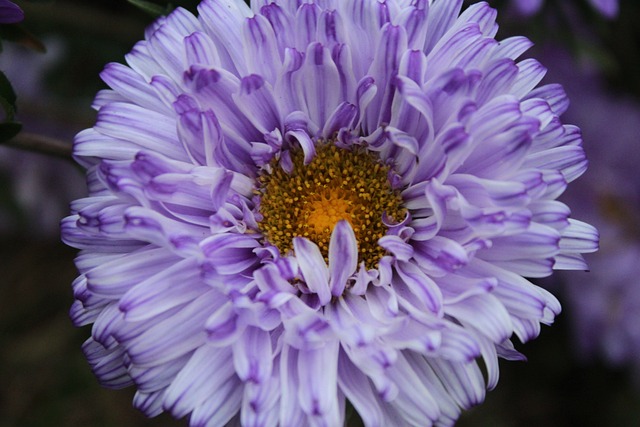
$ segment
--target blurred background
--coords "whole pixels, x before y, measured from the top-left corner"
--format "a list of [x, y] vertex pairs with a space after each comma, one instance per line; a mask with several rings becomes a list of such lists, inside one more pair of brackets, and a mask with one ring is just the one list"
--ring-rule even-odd
[[[465, 413], [457, 425], [497, 427], [544, 426], [640, 426], [640, 136], [640, 3], [635, 0], [569, 0], [557, 1], [506, 0], [488, 2], [499, 9], [500, 39], [516, 34], [528, 36], [537, 45], [524, 56], [538, 58], [549, 70], [545, 82], [562, 82], [572, 102], [562, 121], [580, 126], [591, 168], [561, 198], [571, 206], [575, 217], [595, 225], [602, 232], [601, 251], [588, 257], [592, 271], [564, 273], [539, 282], [557, 295], [565, 308], [553, 327], [544, 327], [539, 339], [516, 347], [528, 356], [528, 362], [501, 362], [501, 380], [496, 390], [489, 392], [484, 404]], [[15, 148], [16, 139], [0, 146], [0, 427], [59, 426], [186, 426], [164, 415], [150, 421], [131, 407], [133, 390], [106, 391], [97, 384], [79, 348], [90, 330], [73, 328], [67, 314], [72, 301], [71, 282], [77, 276], [73, 262], [75, 251], [60, 243], [58, 223], [67, 213], [69, 202], [86, 194], [83, 172], [68, 159]], [[53, 138], [61, 143], [63, 154], [77, 132], [93, 125], [95, 116], [90, 107], [94, 94], [104, 86], [98, 75], [107, 62], [122, 60], [154, 17], [132, 3], [144, 4], [155, 13], [180, 5], [194, 11], [197, 1], [148, 2], [120, 0], [15, 1], [26, 14], [23, 23], [0, 25], [0, 70], [6, 74], [17, 96], [17, 112], [14, 119], [23, 125], [17, 139], [23, 142], [31, 136]], [[8, 128], [0, 126], [0, 138]]]

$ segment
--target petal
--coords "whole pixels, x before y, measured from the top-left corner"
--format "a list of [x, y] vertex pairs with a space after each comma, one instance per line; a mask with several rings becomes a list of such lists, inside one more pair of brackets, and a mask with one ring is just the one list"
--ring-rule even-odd
[[244, 56], [247, 62], [248, 72], [261, 75], [265, 80], [271, 84], [275, 84], [276, 78], [282, 67], [282, 59], [278, 48], [275, 34], [273, 28], [267, 19], [261, 15], [255, 15], [245, 21], [243, 28], [244, 50]]
[[264, 383], [271, 375], [273, 363], [273, 354], [270, 333], [255, 327], [248, 327], [240, 337], [238, 341], [233, 344], [233, 360], [236, 373], [242, 381], [250, 381], [254, 383]]
[[299, 351], [285, 344], [282, 350], [280, 359], [281, 393], [281, 399], [279, 419], [282, 426], [301, 426], [306, 424], [306, 418], [305, 414], [298, 403], [298, 398], [301, 388], [307, 386], [299, 381], [298, 361], [300, 360]]
[[206, 66], [219, 66], [221, 62], [216, 45], [210, 37], [205, 32], [197, 31], [184, 38], [186, 57], [186, 62], [189, 64], [194, 64]]
[[159, 97], [153, 87], [149, 86], [143, 77], [130, 68], [118, 63], [109, 63], [100, 74], [103, 81], [128, 101], [133, 102], [147, 109], [165, 114], [170, 113], [168, 105], [160, 101]]
[[321, 305], [326, 305], [331, 299], [331, 294], [329, 286], [330, 273], [318, 246], [304, 237], [295, 237], [293, 240], [294, 251], [300, 270], [307, 285], [310, 290], [318, 295]]
[[562, 229], [559, 245], [561, 252], [570, 253], [588, 253], [598, 251], [599, 233], [595, 228], [589, 224], [573, 219], [569, 219], [569, 226], [563, 230]]
[[234, 373], [230, 348], [218, 348], [210, 346], [203, 346], [194, 352], [192, 356], [167, 389], [163, 401], [164, 408], [172, 413], [175, 417], [180, 418], [192, 411], [203, 403], [232, 377]]
[[240, 86], [240, 92], [233, 97], [235, 102], [239, 108], [261, 133], [267, 133], [282, 126], [282, 119], [272, 91], [262, 76], [255, 74], [242, 78]]
[[87, 272], [87, 286], [93, 293], [110, 298], [119, 297], [138, 283], [157, 273], [178, 260], [175, 254], [161, 248], [151, 249], [145, 248], [140, 251], [136, 251], [108, 262], [105, 262]]
[[312, 122], [317, 126], [322, 128], [331, 114], [336, 108], [340, 102], [338, 90], [327, 90], [327, 88], [336, 88], [340, 87], [340, 77], [336, 66], [331, 57], [330, 50], [319, 43], [313, 43], [308, 46], [304, 63], [300, 70], [297, 81], [296, 90], [300, 93], [304, 108]]
[[171, 267], [142, 281], [126, 293], [120, 300], [119, 308], [124, 313], [126, 321], [138, 321], [147, 319], [172, 308], [189, 302], [206, 293], [209, 287], [202, 282], [195, 260], [188, 259], [176, 263]]
[[236, 76], [242, 76], [247, 74], [247, 65], [243, 56], [243, 51], [237, 47], [243, 45], [241, 29], [244, 19], [252, 15], [251, 11], [246, 4], [230, 0], [211, 0], [198, 4], [199, 19], [218, 48], [222, 64], [225, 69], [233, 70]]
[[136, 105], [116, 102], [102, 107], [98, 114], [98, 118], [94, 129], [104, 135], [121, 140], [120, 144], [127, 146], [132, 146], [138, 149], [148, 149], [154, 152], [163, 154], [170, 158], [185, 161], [189, 161], [178, 138], [175, 121], [161, 114]]
[[347, 399], [351, 402], [366, 426], [383, 426], [384, 416], [377, 393], [368, 378], [361, 372], [357, 366], [353, 364], [343, 351], [339, 351], [338, 374], [337, 378], [340, 389], [345, 395]]
[[126, 344], [128, 352], [132, 362], [141, 367], [152, 366], [175, 359], [187, 353], [204, 344], [206, 337], [204, 326], [205, 321], [209, 314], [220, 302], [220, 293], [213, 290], [206, 294], [202, 295], [173, 315], [148, 328], [141, 334], [128, 340]]
[[302, 410], [312, 419], [316, 419], [326, 425], [340, 425], [340, 415], [338, 411], [337, 386], [338, 358], [339, 341], [326, 342], [323, 347], [312, 350], [300, 350], [297, 367], [300, 386], [298, 390], [298, 401]]
[[405, 262], [399, 261], [396, 265], [396, 271], [398, 274], [398, 278], [431, 313], [439, 313], [442, 309], [442, 296], [441, 292], [433, 280], [423, 273], [418, 266], [411, 262]]
[[329, 272], [330, 278], [329, 283], [329, 287], [333, 296], [337, 297], [341, 296], [344, 291], [347, 281], [355, 272], [358, 260], [358, 250], [356, 237], [350, 224], [345, 220], [340, 220], [335, 226], [332, 232], [329, 245]]

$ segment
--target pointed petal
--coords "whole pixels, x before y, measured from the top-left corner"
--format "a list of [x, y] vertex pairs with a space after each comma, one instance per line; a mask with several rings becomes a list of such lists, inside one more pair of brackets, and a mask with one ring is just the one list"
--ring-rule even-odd
[[346, 285], [347, 279], [353, 275], [357, 267], [358, 255], [358, 250], [356, 238], [353, 230], [350, 224], [345, 220], [340, 220], [333, 229], [329, 246], [329, 270], [330, 276], [329, 287], [333, 296], [338, 297], [343, 293]]
[[293, 239], [294, 250], [301, 272], [308, 287], [311, 291], [317, 294], [322, 305], [326, 305], [331, 299], [331, 294], [329, 286], [329, 270], [317, 245], [305, 238], [299, 237]]

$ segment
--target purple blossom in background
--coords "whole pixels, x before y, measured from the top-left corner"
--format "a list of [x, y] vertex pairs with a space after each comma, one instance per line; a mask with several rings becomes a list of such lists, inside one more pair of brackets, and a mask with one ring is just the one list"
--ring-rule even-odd
[[597, 223], [602, 235], [601, 250], [590, 258], [590, 274], [562, 275], [563, 285], [559, 290], [564, 293], [569, 310], [568, 315], [574, 331], [576, 353], [581, 360], [593, 360], [599, 358], [611, 365], [633, 367], [637, 382], [640, 386], [640, 287], [639, 283], [640, 223], [640, 180], [638, 140], [640, 133], [640, 103], [628, 96], [613, 93], [605, 84], [596, 64], [585, 61], [576, 61], [569, 53], [556, 49], [546, 49], [545, 61], [553, 65], [553, 78], [563, 82], [573, 101], [567, 116], [584, 124], [585, 147], [591, 157], [598, 159], [586, 175], [565, 195], [566, 199], [593, 223]]
[[177, 418], [188, 416], [191, 426], [220, 426], [230, 422], [250, 426], [343, 425], [347, 399], [368, 426], [452, 425], [463, 410], [481, 402], [498, 380], [498, 357], [521, 359], [510, 338], [526, 341], [539, 335], [541, 323], [551, 324], [561, 308], [555, 297], [523, 277], [546, 277], [555, 269], [587, 269], [580, 253], [597, 250], [597, 232], [591, 225], [569, 218], [569, 208], [555, 199], [587, 168], [579, 129], [559, 121], [569, 102], [559, 84], [538, 85], [547, 70], [534, 59], [517, 60], [532, 44], [522, 36], [496, 42], [496, 11], [480, 2], [460, 13], [462, 1], [400, 1], [342, 0], [306, 3], [255, 1], [250, 8], [232, 0], [202, 1], [197, 18], [181, 8], [154, 24], [126, 58], [128, 65], [109, 64], [101, 76], [110, 87], [96, 96], [97, 124], [76, 136], [74, 156], [87, 170], [89, 197], [73, 202], [73, 214], [61, 223], [64, 242], [80, 250], [71, 316], [77, 326], [94, 324], [83, 349], [97, 377], [106, 387], [136, 386], [135, 406], [151, 416], [167, 411]]
[[[53, 158], [36, 153], [30, 153], [10, 147], [0, 146], [0, 173], [11, 177], [10, 190], [19, 208], [19, 218], [0, 208], [0, 233], [9, 234], [19, 229], [18, 219], [28, 223], [27, 233], [40, 238], [47, 236], [58, 238], [59, 232], [59, 219], [67, 213], [70, 201], [85, 194], [86, 190], [81, 174], [76, 166], [67, 160]], [[47, 55], [34, 53], [15, 44], [4, 44], [0, 59], [0, 68], [10, 80], [18, 96], [19, 119], [23, 126], [23, 132], [46, 134], [69, 142], [80, 127], [78, 123], [52, 119], [45, 114], [46, 108], [60, 108], [60, 100], [55, 98], [47, 89], [45, 83], [45, 76], [48, 71], [61, 62], [66, 48], [60, 40], [53, 38], [44, 39], [47, 46]]]
[[[592, 7], [598, 11], [599, 13], [608, 18], [613, 18], [618, 15], [619, 7], [619, 0], [588, 0]], [[515, 0], [514, 2], [517, 9], [521, 14], [528, 16], [537, 13], [541, 8], [545, 0]]]
[[21, 22], [24, 18], [24, 14], [20, 7], [10, 1], [6, 0], [0, 0], [0, 24], [9, 24]]

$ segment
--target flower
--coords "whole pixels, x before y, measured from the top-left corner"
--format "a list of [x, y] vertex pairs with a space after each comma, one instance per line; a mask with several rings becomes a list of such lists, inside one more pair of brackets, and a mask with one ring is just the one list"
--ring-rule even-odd
[[10, 1], [6, 0], [0, 0], [0, 24], [9, 24], [21, 22], [24, 18], [24, 14], [20, 7]]
[[101, 77], [112, 88], [97, 94], [97, 124], [75, 137], [75, 157], [87, 169], [90, 197], [76, 201], [62, 225], [64, 241], [80, 250], [71, 316], [76, 325], [94, 324], [84, 351], [98, 379], [107, 387], [137, 386], [134, 405], [151, 417], [165, 410], [178, 418], [189, 416], [191, 426], [219, 426], [231, 421], [247, 425], [342, 425], [348, 400], [367, 426], [453, 424], [463, 409], [479, 403], [498, 380], [498, 357], [521, 360], [510, 339], [530, 340], [561, 310], [556, 298], [523, 277], [545, 277], [555, 269], [587, 269], [580, 254], [597, 249], [596, 229], [569, 217], [569, 208], [554, 199], [587, 168], [579, 130], [558, 120], [569, 103], [560, 85], [537, 86], [546, 71], [535, 59], [515, 60], [532, 45], [522, 36], [496, 42], [496, 11], [481, 2], [461, 11], [462, 1], [254, 1], [250, 7], [230, 0], [204, 0], [197, 18], [180, 8], [156, 23], [126, 57], [128, 65], [108, 64]]
[[[619, 9], [619, 0], [588, 0], [592, 7], [598, 12], [606, 18], [614, 18], [618, 15]], [[532, 15], [538, 12], [542, 7], [544, 0], [515, 0], [515, 5], [518, 11], [524, 15]]]

